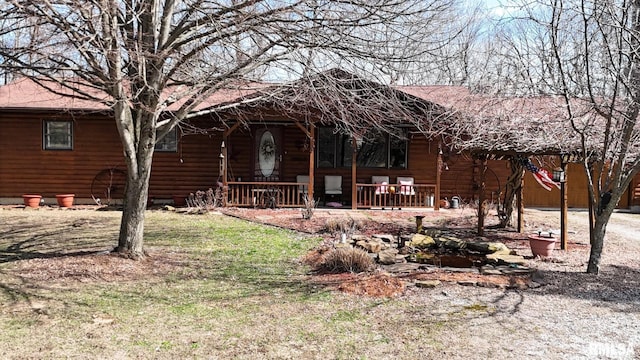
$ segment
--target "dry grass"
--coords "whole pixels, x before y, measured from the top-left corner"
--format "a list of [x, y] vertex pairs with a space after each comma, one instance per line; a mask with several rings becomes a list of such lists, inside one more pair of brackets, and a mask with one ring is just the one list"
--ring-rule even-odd
[[374, 264], [373, 259], [369, 256], [367, 252], [361, 249], [348, 247], [350, 248], [343, 248], [333, 249], [324, 254], [322, 261], [317, 269], [319, 272], [334, 273], [343, 273], [347, 272], [352, 273], [359, 273], [371, 270]]

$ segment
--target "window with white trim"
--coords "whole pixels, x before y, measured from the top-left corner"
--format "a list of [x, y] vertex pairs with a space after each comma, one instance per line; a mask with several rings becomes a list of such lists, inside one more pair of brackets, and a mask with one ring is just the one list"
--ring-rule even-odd
[[57, 121], [45, 120], [43, 124], [43, 148], [46, 150], [73, 150], [73, 121]]

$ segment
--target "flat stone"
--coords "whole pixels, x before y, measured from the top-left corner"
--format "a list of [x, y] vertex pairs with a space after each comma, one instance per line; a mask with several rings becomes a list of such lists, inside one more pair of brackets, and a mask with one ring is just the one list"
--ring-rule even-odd
[[388, 243], [395, 242], [396, 238], [395, 236], [387, 234], [376, 234], [372, 235], [373, 240], [374, 239], [378, 239]]
[[476, 268], [463, 268], [445, 267], [441, 267], [440, 270], [441, 270], [453, 273], [479, 273], [479, 270]]
[[486, 275], [501, 275], [503, 274], [502, 271], [495, 269], [481, 269], [480, 272], [481, 274]]
[[411, 273], [416, 271], [422, 268], [422, 264], [412, 263], [395, 263], [397, 264], [388, 265], [383, 268], [390, 273]]
[[501, 273], [507, 275], [526, 275], [530, 274], [536, 270], [524, 267], [519, 267], [517, 268], [510, 268], [500, 269]]
[[456, 283], [463, 286], [477, 286], [477, 282], [476, 281], [468, 280], [461, 280]]
[[421, 288], [434, 288], [442, 284], [441, 283], [439, 280], [416, 280], [415, 282], [415, 286]]
[[486, 259], [493, 262], [500, 264], [522, 264], [522, 265], [526, 264], [526, 260], [521, 256], [517, 255], [499, 254], [488, 254], [490, 255], [486, 255]]
[[370, 238], [368, 236], [360, 234], [353, 234], [352, 236], [351, 234], [351, 239], [356, 242], [359, 241], [369, 241]]

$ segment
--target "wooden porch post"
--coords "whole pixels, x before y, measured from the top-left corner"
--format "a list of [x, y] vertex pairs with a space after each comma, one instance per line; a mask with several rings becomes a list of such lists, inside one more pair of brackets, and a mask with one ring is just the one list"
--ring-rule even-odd
[[309, 134], [308, 132], [310, 150], [309, 155], [309, 174], [308, 197], [309, 201], [314, 199], [314, 179], [315, 175], [314, 171], [315, 167], [315, 126], [312, 124], [310, 124]]
[[239, 126], [241, 122], [237, 122], [229, 128], [223, 132], [223, 137], [221, 145], [220, 162], [221, 162], [220, 167], [220, 175], [222, 178], [222, 182], [223, 186], [222, 190], [223, 194], [222, 195], [223, 207], [227, 207], [228, 191], [228, 181], [227, 177], [228, 161], [228, 152], [227, 147], [229, 135], [235, 131]]
[[561, 164], [561, 168], [564, 173], [564, 181], [561, 181], [561, 189], [560, 187], [561, 195], [561, 250], [567, 250], [568, 232], [567, 224], [568, 212], [568, 205], [567, 182], [567, 163], [563, 161]]
[[524, 209], [523, 194], [525, 182], [524, 177], [523, 175], [521, 179], [520, 187], [517, 194], [517, 231], [518, 233], [522, 233], [524, 228], [524, 217], [523, 215]]
[[309, 167], [308, 171], [309, 179], [307, 194], [309, 200], [314, 200], [314, 183], [315, 155], [315, 125], [307, 121], [305, 122], [309, 124], [309, 130], [302, 124], [298, 121], [295, 121], [296, 126], [306, 135], [309, 140]]
[[485, 194], [484, 194], [486, 186], [486, 180], [485, 182], [487, 163], [486, 156], [483, 155], [481, 158], [480, 181], [479, 188], [478, 211], [478, 227], [477, 232], [479, 237], [484, 235], [484, 216], [486, 204], [485, 206], [484, 202]]
[[441, 174], [443, 166], [442, 152], [441, 143], [439, 143], [438, 146], [437, 164], [436, 169], [436, 187], [434, 197], [434, 210], [439, 211], [440, 207], [440, 196], [441, 178]]
[[221, 144], [221, 152], [219, 156], [220, 160], [220, 175], [222, 178], [222, 205], [223, 207], [227, 206], [228, 193], [227, 172], [227, 150], [225, 144], [227, 138], [226, 133], [223, 137], [223, 140]]
[[357, 175], [357, 142], [355, 138], [356, 137], [352, 137], [352, 153], [351, 178], [352, 206], [352, 210], [357, 210], [357, 187], [356, 183], [357, 183], [356, 179]]

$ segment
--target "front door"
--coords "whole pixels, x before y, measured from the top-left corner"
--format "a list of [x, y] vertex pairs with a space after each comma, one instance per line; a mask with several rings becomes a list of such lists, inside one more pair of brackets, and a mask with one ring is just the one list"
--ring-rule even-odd
[[281, 177], [282, 143], [282, 128], [277, 127], [267, 128], [263, 127], [255, 129], [254, 136], [254, 169], [253, 173], [254, 181], [280, 181]]

